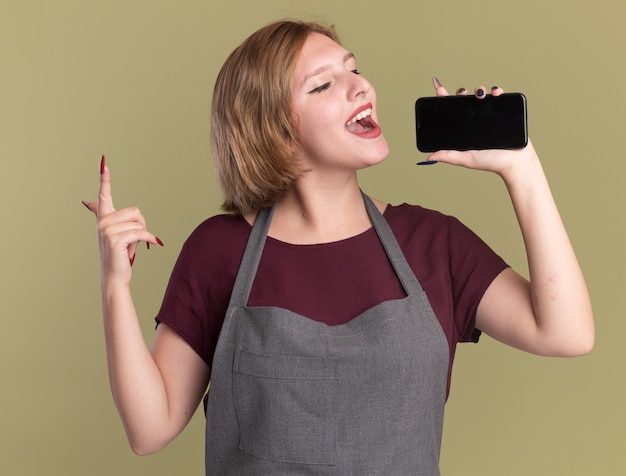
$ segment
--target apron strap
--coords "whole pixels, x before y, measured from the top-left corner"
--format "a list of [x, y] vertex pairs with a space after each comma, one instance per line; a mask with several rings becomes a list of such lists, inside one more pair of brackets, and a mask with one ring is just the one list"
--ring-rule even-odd
[[274, 211], [274, 205], [260, 210], [253, 225], [236, 278], [228, 307], [231, 308], [246, 306], [256, 274], [257, 269], [261, 258]]
[[388, 223], [371, 199], [366, 194], [362, 192], [364, 200], [368, 213], [383, 247], [407, 295], [418, 294], [423, 292], [422, 288], [406, 259]]

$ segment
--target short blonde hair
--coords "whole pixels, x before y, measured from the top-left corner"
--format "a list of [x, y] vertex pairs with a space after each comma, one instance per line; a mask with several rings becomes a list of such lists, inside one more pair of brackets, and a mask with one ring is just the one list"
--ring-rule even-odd
[[224, 197], [222, 208], [225, 212], [242, 214], [258, 210], [276, 203], [303, 173], [293, 153], [294, 147], [298, 142], [295, 120], [291, 107], [292, 97], [293, 74], [298, 56], [310, 32], [321, 33], [338, 42], [338, 38], [332, 27], [310, 22], [287, 20], [282, 20], [270, 24], [255, 32], [229, 55], [218, 75], [213, 94], [211, 126], [212, 151], [218, 178]]

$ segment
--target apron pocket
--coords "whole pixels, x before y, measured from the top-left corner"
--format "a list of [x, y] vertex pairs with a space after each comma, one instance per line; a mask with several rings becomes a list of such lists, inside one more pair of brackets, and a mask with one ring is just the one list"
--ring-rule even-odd
[[336, 462], [337, 412], [339, 384], [336, 360], [312, 357], [256, 354], [238, 348], [235, 355], [233, 381], [234, 400], [240, 432], [240, 450], [259, 458], [279, 462], [305, 464], [332, 465]]

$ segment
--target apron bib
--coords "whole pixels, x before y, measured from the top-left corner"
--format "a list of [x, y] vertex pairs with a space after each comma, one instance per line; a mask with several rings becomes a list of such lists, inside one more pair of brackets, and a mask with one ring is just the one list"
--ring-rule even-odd
[[233, 475], [438, 475], [449, 356], [448, 343], [424, 292], [405, 259], [389, 226], [371, 200], [364, 195], [369, 216], [407, 296], [401, 299], [382, 302], [343, 325], [329, 326], [285, 309], [274, 307], [248, 307], [247, 303], [265, 243], [274, 208], [263, 209], [256, 219], [245, 250], [214, 356], [206, 418], [206, 475]]

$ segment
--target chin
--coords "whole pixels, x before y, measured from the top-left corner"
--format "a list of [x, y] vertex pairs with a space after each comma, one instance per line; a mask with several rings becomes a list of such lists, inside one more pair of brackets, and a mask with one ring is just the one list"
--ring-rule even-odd
[[386, 160], [388, 156], [388, 154], [381, 154], [380, 156], [372, 157], [371, 157], [364, 159], [364, 162], [362, 167], [363, 169], [378, 165], [379, 164]]
[[378, 164], [384, 161], [388, 157], [389, 153], [389, 147], [385, 139], [381, 136], [381, 142], [376, 148], [376, 152], [372, 154], [371, 159], [367, 161], [369, 166]]

